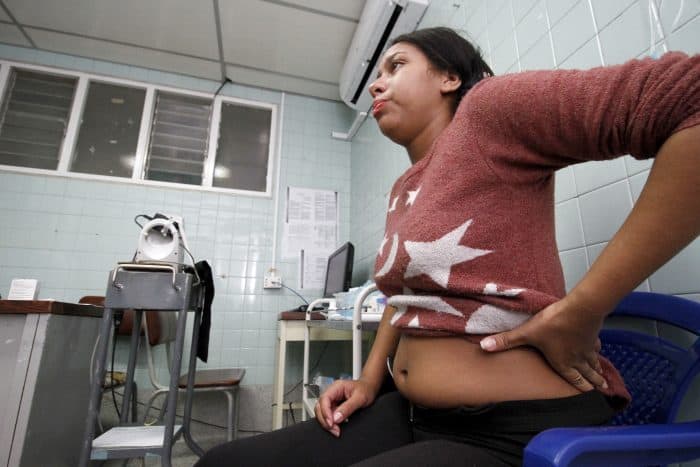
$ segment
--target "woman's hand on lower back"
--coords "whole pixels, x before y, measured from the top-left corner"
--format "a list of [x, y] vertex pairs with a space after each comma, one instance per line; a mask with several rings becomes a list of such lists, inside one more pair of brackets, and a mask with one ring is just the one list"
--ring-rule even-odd
[[315, 407], [315, 413], [317, 420], [321, 426], [336, 437], [340, 437], [340, 423], [347, 420], [353, 412], [361, 408], [367, 407], [373, 403], [376, 396], [376, 391], [367, 383], [361, 380], [339, 380], [330, 385], [320, 397]]
[[501, 351], [524, 345], [535, 347], [542, 353], [552, 367], [566, 380], [581, 391], [587, 391], [596, 388], [606, 389], [607, 384], [602, 375], [598, 355], [600, 344], [598, 337], [602, 324], [604, 314], [594, 312], [574, 297], [568, 296], [544, 309], [527, 321], [513, 330], [493, 335], [480, 341], [482, 348], [487, 351]]

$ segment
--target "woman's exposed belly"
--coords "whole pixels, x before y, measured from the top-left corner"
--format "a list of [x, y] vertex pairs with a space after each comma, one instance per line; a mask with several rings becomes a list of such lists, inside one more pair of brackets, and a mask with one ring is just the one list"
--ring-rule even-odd
[[403, 395], [416, 404], [436, 408], [455, 407], [461, 405], [476, 405], [511, 400], [559, 398], [580, 394], [579, 390], [568, 383], [556, 373], [536, 350], [521, 347], [498, 353], [485, 353], [479, 345], [458, 337], [419, 337], [403, 335], [399, 343], [393, 363], [393, 373], [396, 386]]

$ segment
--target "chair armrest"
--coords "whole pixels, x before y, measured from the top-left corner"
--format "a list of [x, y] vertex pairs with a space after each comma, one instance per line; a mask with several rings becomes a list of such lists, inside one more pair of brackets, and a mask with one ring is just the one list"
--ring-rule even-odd
[[546, 430], [535, 437], [525, 447], [523, 467], [569, 466], [634, 465], [655, 465], [687, 461], [700, 457], [700, 420], [685, 423], [583, 428], [561, 428]]

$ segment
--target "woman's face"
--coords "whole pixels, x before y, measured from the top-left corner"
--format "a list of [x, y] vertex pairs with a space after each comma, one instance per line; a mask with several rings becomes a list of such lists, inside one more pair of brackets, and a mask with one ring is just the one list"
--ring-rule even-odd
[[377, 78], [368, 88], [374, 99], [372, 113], [383, 133], [398, 144], [407, 145], [429, 124], [444, 112], [449, 112], [448, 122], [452, 115], [452, 96], [447, 95], [459, 86], [459, 80], [445, 72], [435, 70], [421, 50], [409, 43], [399, 42], [388, 49], [381, 60]]

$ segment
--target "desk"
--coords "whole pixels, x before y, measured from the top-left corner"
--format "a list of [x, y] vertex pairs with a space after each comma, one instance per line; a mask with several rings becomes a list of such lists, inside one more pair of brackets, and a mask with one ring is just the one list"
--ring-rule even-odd
[[84, 429], [90, 385], [90, 361], [102, 314], [101, 307], [49, 301], [24, 301], [0, 300], [0, 466], [77, 466]]
[[[293, 319], [279, 319], [277, 338], [278, 351], [276, 358], [276, 368], [275, 379], [273, 389], [273, 413], [272, 430], [282, 428], [283, 416], [284, 410], [288, 409], [284, 404], [284, 390], [285, 386], [284, 381], [286, 365], [286, 344], [289, 342], [304, 342], [304, 330], [306, 326], [306, 321], [304, 321], [304, 313], [300, 312], [298, 317], [294, 318], [293, 315], [284, 315]], [[323, 327], [314, 327], [310, 329], [310, 340], [321, 341], [350, 340], [351, 336], [348, 329], [334, 329]], [[298, 404], [292, 408], [301, 408], [301, 405]], [[317, 320], [321, 323], [325, 323], [325, 320]]]

